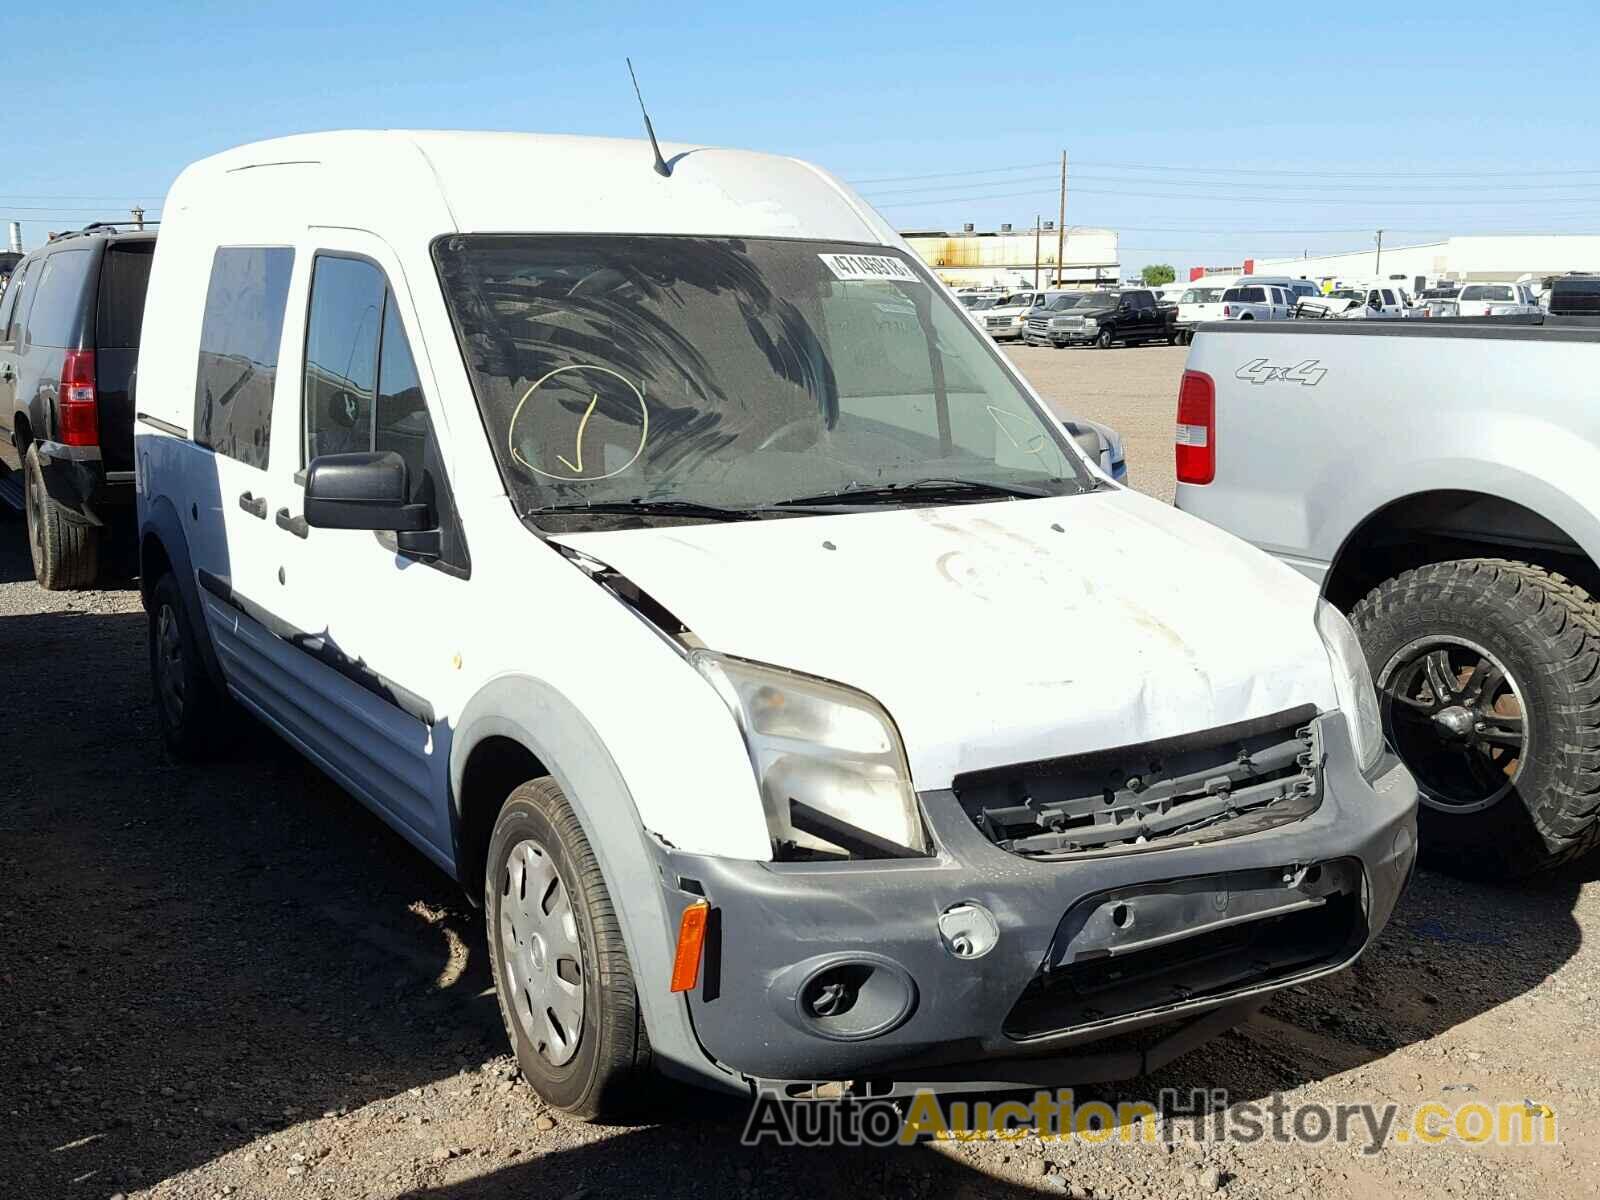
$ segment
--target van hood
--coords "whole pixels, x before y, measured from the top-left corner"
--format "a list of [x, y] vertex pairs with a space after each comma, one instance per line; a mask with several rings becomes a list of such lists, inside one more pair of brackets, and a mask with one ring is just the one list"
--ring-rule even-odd
[[553, 539], [610, 565], [670, 611], [710, 649], [842, 682], [875, 696], [897, 722], [918, 789], [945, 788], [962, 772], [1133, 744], [1220, 726], [1310, 703], [1323, 711], [1336, 706], [1330, 664], [1313, 622], [1317, 592], [1309, 582], [1258, 550], [1166, 505], [1120, 488], [1083, 496], [565, 535]]

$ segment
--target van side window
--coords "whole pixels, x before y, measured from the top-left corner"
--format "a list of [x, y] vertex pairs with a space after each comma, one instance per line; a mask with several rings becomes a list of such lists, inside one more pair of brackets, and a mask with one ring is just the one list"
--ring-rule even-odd
[[286, 247], [220, 247], [215, 252], [202, 325], [196, 381], [194, 436], [197, 443], [253, 467], [265, 468], [268, 461], [273, 392], [294, 251]]
[[406, 460], [414, 489], [422, 481], [429, 423], [415, 364], [392, 293], [381, 270], [369, 261], [321, 254], [315, 260], [307, 328], [305, 373], [303, 388], [304, 464], [323, 454], [369, 451], [395, 451]]
[[379, 343], [386, 286], [382, 273], [370, 261], [319, 254], [314, 261], [307, 331], [303, 388], [304, 466], [319, 455], [372, 450], [373, 412], [376, 399]]
[[93, 261], [93, 255], [87, 248], [55, 252], [44, 259], [31, 311], [26, 322], [24, 340], [31, 345], [72, 348], [77, 346], [81, 331], [84, 289]]

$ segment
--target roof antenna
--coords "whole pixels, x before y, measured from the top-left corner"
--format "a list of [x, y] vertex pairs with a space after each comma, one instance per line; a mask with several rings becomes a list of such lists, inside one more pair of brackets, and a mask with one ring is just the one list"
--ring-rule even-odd
[[651, 143], [654, 154], [654, 171], [663, 177], [670, 177], [671, 169], [663, 157], [642, 98], [636, 76], [632, 67], [631, 58], [625, 58], [642, 114], [647, 134]]

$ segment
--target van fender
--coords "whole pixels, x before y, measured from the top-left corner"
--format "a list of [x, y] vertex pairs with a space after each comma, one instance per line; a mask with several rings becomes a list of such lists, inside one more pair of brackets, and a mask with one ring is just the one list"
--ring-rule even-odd
[[463, 707], [450, 748], [450, 821], [456, 861], [461, 862], [461, 784], [472, 750], [487, 737], [503, 737], [519, 743], [538, 759], [557, 782], [575, 811], [599, 863], [631, 962], [653, 1055], [666, 1073], [722, 1089], [739, 1086], [735, 1078], [715, 1067], [697, 1042], [683, 998], [668, 991], [679, 914], [669, 914], [662, 890], [658, 861], [624, 779], [601, 738], [575, 704], [547, 682], [529, 676], [507, 675], [492, 679]]
[[158, 495], [141, 505], [139, 527], [141, 600], [148, 613], [151, 600], [151, 575], [144, 560], [146, 539], [153, 536], [161, 545], [176, 577], [195, 644], [199, 647], [206, 672], [220, 695], [227, 695], [226, 682], [207, 628], [182, 521], [171, 499], [165, 495]]

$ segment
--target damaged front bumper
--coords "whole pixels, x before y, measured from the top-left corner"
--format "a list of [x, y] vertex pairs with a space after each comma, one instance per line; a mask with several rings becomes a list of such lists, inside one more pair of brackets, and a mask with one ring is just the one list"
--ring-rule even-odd
[[[952, 791], [924, 793], [920, 800], [939, 849], [931, 858], [840, 862], [762, 863], [685, 854], [657, 847], [668, 913], [704, 897], [713, 908], [699, 984], [685, 996], [695, 1034], [709, 1061], [752, 1084], [798, 1093], [816, 1083], [849, 1081], [880, 1094], [930, 1086], [1064, 1084], [1138, 1074], [1223, 1031], [1275, 990], [1342, 970], [1380, 933], [1410, 877], [1415, 855], [1416, 788], [1407, 771], [1388, 757], [1369, 780], [1358, 771], [1342, 715], [1312, 721], [1325, 757], [1318, 805], [1289, 822], [1207, 842], [1177, 839], [1123, 852], [1044, 860], [1011, 852], [987, 838]], [[1144, 1030], [1142, 1048], [1107, 1055], [1085, 1046]], [[1155, 1026], [1188, 1026], [1158, 1042]]]

